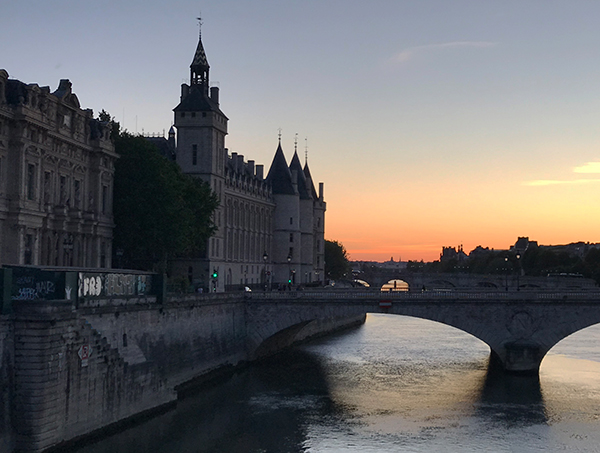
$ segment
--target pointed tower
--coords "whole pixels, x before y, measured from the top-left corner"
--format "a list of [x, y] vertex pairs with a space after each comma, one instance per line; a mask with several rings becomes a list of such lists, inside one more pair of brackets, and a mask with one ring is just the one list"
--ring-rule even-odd
[[308, 164], [308, 162], [306, 162], [303, 170], [309, 189], [312, 194], [313, 200], [313, 267], [314, 281], [324, 281], [325, 277], [324, 270], [324, 240], [326, 202], [324, 200], [324, 184], [319, 182], [319, 193], [316, 192]]
[[227, 125], [228, 119], [220, 109], [219, 102], [219, 87], [209, 88], [209, 65], [200, 36], [190, 68], [190, 84], [183, 84], [181, 88], [181, 96], [180, 103], [174, 110], [174, 125], [177, 130], [177, 162], [184, 172], [200, 177], [212, 185], [214, 190], [218, 192], [217, 180], [223, 179], [225, 160], [225, 150], [224, 141], [227, 134]]
[[[219, 100], [219, 87], [209, 87], [209, 66], [200, 34], [190, 68], [190, 83], [181, 85], [181, 96], [179, 105], [174, 108], [174, 126], [177, 131], [176, 161], [184, 173], [200, 178], [209, 184], [213, 191], [223, 200], [226, 158], [225, 139], [227, 132], [228, 119], [220, 109]], [[215, 211], [213, 220], [218, 230], [208, 241], [206, 248], [206, 255], [196, 261], [179, 265], [188, 267], [184, 270], [192, 281], [199, 281], [205, 287], [218, 291], [223, 291], [223, 283], [219, 270], [222, 266], [225, 252], [223, 229], [221, 223], [223, 216], [223, 209], [221, 206]], [[217, 273], [217, 277], [211, 276]]]
[[313, 195], [302, 168], [297, 152], [296, 150], [290, 165], [290, 172], [297, 175], [299, 199], [300, 221], [300, 256], [301, 266], [298, 277], [299, 283], [306, 284], [310, 283], [314, 280], [313, 269], [313, 256], [314, 252], [313, 239]]
[[275, 208], [273, 212], [273, 233], [272, 260], [274, 272], [273, 283], [287, 284], [289, 280], [293, 284], [300, 284], [301, 260], [300, 201], [298, 186], [298, 175], [296, 171], [292, 172], [288, 166], [281, 145], [280, 140], [267, 177], [267, 182], [271, 186]]

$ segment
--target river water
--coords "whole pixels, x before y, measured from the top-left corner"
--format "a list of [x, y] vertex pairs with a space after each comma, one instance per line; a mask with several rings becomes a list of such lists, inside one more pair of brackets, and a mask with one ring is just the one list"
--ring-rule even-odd
[[473, 337], [453, 328], [429, 321], [391, 315], [369, 315], [363, 327], [297, 347], [289, 353], [247, 368], [222, 382], [178, 402], [177, 409], [81, 449], [77, 453], [123, 453], [134, 452], [175, 453], [199, 452], [222, 453], [455, 452], [600, 452], [600, 326], [592, 327], [572, 335], [553, 348], [543, 361], [539, 378], [495, 376], [487, 373], [489, 347]]

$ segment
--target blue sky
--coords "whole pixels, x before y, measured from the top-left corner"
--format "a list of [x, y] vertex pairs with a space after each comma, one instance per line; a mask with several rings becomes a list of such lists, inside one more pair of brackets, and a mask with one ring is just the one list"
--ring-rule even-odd
[[161, 132], [172, 125], [172, 108], [178, 104], [181, 83], [187, 81], [198, 34], [196, 16], [203, 14], [203, 41], [211, 68], [211, 81], [220, 85], [221, 107], [230, 120], [226, 147], [268, 166], [277, 144], [278, 129], [282, 128], [284, 152], [291, 160], [296, 132], [302, 159], [306, 142], [313, 176], [324, 183], [328, 208], [326, 237], [342, 241], [355, 259], [433, 259], [443, 246], [463, 244], [468, 251], [479, 244], [503, 249], [523, 235], [547, 244], [582, 240], [600, 243], [600, 160], [599, 145], [600, 82], [599, 31], [600, 3], [592, 1], [309, 1], [106, 1], [32, 1], [4, 2], [0, 7], [0, 65], [15, 79], [56, 88], [60, 78], [69, 78], [84, 108], [106, 109], [131, 132]]

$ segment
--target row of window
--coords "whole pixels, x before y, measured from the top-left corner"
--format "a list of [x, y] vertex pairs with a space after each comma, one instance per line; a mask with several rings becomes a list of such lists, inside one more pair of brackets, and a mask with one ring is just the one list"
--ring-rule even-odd
[[[183, 111], [179, 113], [180, 118], [186, 118], [189, 114], [189, 117], [194, 118], [196, 118], [197, 114], [198, 113], [200, 113], [202, 118], [210, 117], [213, 115], [209, 112], [188, 112]], [[221, 123], [225, 124], [226, 120], [223, 116], [216, 113], [214, 115], [217, 121]]]
[[[100, 203], [97, 208], [96, 206], [93, 194], [90, 192], [87, 205], [84, 207], [84, 183], [82, 179], [62, 174], [58, 174], [58, 182], [56, 179], [56, 172], [49, 170], [45, 170], [43, 177], [43, 202], [47, 204], [52, 204], [68, 206], [84, 209], [92, 210], [99, 209], [102, 214], [108, 214], [112, 208], [112, 199], [109, 185], [105, 184], [101, 185]], [[38, 197], [37, 182], [38, 181], [37, 172], [38, 166], [34, 163], [27, 163], [26, 167], [25, 190], [25, 196], [27, 200], [35, 201]], [[1, 167], [2, 161], [0, 158], [0, 175], [2, 170]]]
[[[94, 266], [106, 267], [109, 263], [108, 257], [110, 252], [109, 241], [104, 239], [94, 238], [70, 234], [66, 235], [53, 232], [43, 234], [41, 248], [36, 250], [36, 243], [37, 235], [29, 233], [24, 234], [23, 238], [22, 257], [22, 263], [26, 265], [78, 266], [85, 266], [96, 267]], [[94, 257], [98, 258], [97, 262]]]
[[246, 204], [241, 204], [236, 201], [232, 202], [228, 200], [225, 212], [225, 224], [230, 227], [262, 232], [266, 232], [271, 230], [271, 222], [270, 211], [262, 207]]
[[253, 233], [247, 233], [229, 230], [226, 234], [226, 259], [231, 260], [237, 260], [253, 262], [259, 262], [263, 261], [263, 254], [270, 249], [271, 243], [271, 239], [270, 235]]

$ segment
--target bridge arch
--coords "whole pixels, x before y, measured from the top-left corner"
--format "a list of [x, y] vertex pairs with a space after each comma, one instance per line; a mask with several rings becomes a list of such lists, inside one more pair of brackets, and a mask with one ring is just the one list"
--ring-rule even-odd
[[388, 281], [381, 287], [381, 291], [408, 291], [410, 288], [409, 283], [403, 280], [399, 279], [392, 279]]
[[385, 313], [403, 315], [435, 321], [454, 327], [470, 334], [490, 346], [492, 362], [507, 371], [515, 373], [537, 374], [543, 358], [550, 349], [562, 339], [586, 327], [600, 323], [600, 303], [581, 300], [533, 300], [531, 295], [515, 292], [513, 296], [520, 297], [512, 301], [510, 293], [500, 292], [484, 293], [490, 295], [486, 300], [468, 299], [472, 294], [461, 295], [453, 292], [440, 293], [443, 297], [434, 297], [427, 291], [422, 293], [400, 292], [364, 292], [360, 297], [351, 291], [319, 295], [303, 294], [274, 295], [278, 301], [252, 301], [249, 307], [248, 337], [251, 341], [249, 346], [251, 358], [271, 350], [270, 345], [291, 344], [299, 332], [312, 321], [332, 322], [373, 313]]

